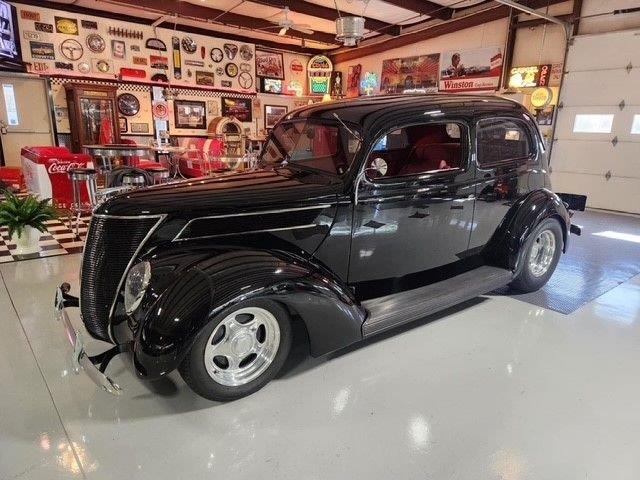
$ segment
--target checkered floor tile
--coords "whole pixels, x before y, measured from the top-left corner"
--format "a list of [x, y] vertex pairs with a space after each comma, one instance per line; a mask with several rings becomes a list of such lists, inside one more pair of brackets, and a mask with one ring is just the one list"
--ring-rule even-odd
[[0, 263], [69, 254], [78, 253], [82, 251], [90, 218], [90, 216], [83, 216], [80, 220], [78, 232], [80, 237], [75, 236], [75, 218], [71, 218], [71, 225], [67, 217], [62, 217], [58, 220], [54, 220], [46, 222], [47, 232], [41, 234], [39, 242], [39, 252], [31, 254], [19, 255], [14, 254], [16, 248], [15, 244], [11, 243], [6, 227], [0, 227]]

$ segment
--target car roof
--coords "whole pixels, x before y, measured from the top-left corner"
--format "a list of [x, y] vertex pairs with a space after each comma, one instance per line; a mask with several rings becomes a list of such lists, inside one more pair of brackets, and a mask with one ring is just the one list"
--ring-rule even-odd
[[415, 109], [425, 108], [431, 110], [442, 110], [445, 114], [447, 110], [460, 109], [472, 109], [477, 113], [503, 112], [509, 110], [516, 112], [523, 111], [524, 107], [515, 101], [496, 96], [482, 95], [438, 94], [400, 94], [398, 95], [382, 95], [317, 103], [297, 109], [285, 116], [285, 120], [310, 118], [327, 119], [335, 119], [334, 114], [338, 115], [342, 121], [351, 122], [362, 125], [371, 125], [383, 118], [387, 118], [405, 112], [408, 108]]

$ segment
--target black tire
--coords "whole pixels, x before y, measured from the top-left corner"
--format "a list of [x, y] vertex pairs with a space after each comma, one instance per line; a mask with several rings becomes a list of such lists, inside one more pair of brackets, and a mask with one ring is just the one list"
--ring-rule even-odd
[[[276, 302], [265, 300], [250, 300], [223, 311], [203, 328], [189, 352], [178, 368], [179, 373], [186, 383], [195, 393], [209, 400], [223, 402], [235, 400], [252, 394], [264, 386], [275, 377], [285, 362], [291, 348], [292, 338], [292, 331], [290, 319], [286, 309]], [[228, 386], [217, 382], [207, 371], [205, 364], [205, 349], [210, 336], [221, 322], [234, 312], [247, 307], [257, 307], [268, 311], [276, 318], [279, 327], [280, 339], [277, 352], [270, 365], [255, 379], [245, 384], [237, 386]]]
[[[517, 275], [510, 285], [513, 290], [524, 293], [536, 291], [543, 287], [548, 281], [554, 272], [563, 249], [563, 237], [562, 228], [559, 222], [555, 219], [550, 218], [543, 221], [536, 227], [530, 235], [520, 253], [519, 264], [519, 271]], [[552, 260], [547, 269], [543, 274], [536, 275], [529, 263], [529, 259], [533, 249], [543, 232], [550, 232], [553, 236], [555, 240], [555, 249]]]

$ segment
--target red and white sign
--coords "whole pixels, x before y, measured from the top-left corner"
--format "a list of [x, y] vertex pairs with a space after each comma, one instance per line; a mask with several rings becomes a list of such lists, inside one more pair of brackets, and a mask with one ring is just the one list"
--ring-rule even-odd
[[304, 68], [304, 67], [300, 60], [296, 59], [293, 59], [290, 63], [290, 68], [291, 72], [295, 73], [299, 73], [303, 72]]
[[168, 118], [168, 106], [167, 102], [163, 101], [154, 101], [152, 109], [154, 119], [164, 120]]
[[449, 92], [490, 91], [494, 91], [498, 89], [502, 72], [503, 60], [500, 46], [463, 51], [451, 51], [442, 53], [440, 60], [440, 73], [439, 90]]

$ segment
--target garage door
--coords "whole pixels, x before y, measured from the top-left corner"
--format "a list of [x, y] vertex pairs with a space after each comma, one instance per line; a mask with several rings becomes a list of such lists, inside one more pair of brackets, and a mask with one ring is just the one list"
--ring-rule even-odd
[[558, 111], [556, 133], [551, 162], [553, 187], [556, 192], [588, 194], [587, 206], [626, 212], [640, 213], [640, 32], [626, 31], [620, 32], [576, 37], [570, 47], [567, 60], [565, 77], [560, 100], [562, 106]]

